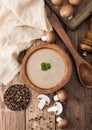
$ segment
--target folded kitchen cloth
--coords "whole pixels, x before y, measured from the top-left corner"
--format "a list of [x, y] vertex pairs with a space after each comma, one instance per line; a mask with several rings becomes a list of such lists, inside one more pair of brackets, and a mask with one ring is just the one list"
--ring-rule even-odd
[[52, 29], [52, 28], [46, 16], [46, 14], [44, 0], [0, 0], [0, 83], [5, 85], [10, 82], [19, 71], [20, 67], [20, 66], [17, 60], [17, 57], [20, 52], [30, 47], [31, 47], [34, 42], [35, 39], [39, 39], [40, 38], [44, 35], [45, 31], [51, 31]]

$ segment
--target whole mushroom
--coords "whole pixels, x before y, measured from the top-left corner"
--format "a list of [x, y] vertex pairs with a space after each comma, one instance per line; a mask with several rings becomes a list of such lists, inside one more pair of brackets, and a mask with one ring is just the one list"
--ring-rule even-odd
[[80, 5], [82, 0], [69, 0], [69, 3], [74, 6], [76, 6]]
[[38, 106], [38, 108], [42, 110], [43, 109], [45, 105], [49, 105], [50, 103], [50, 99], [47, 95], [41, 94], [38, 96], [39, 103]]
[[60, 102], [56, 102], [53, 104], [55, 105], [47, 109], [48, 112], [54, 112], [56, 116], [57, 115], [58, 115], [62, 113], [63, 109], [63, 107], [61, 103]]
[[52, 31], [48, 32], [46, 32], [46, 35], [41, 37], [42, 42], [43, 41], [47, 41], [48, 43], [56, 41], [55, 40], [55, 33]]
[[52, 4], [57, 5], [61, 4], [63, 0], [51, 0]]
[[66, 19], [72, 19], [74, 11], [74, 10], [73, 6], [69, 4], [64, 4], [66, 5], [63, 5], [59, 11], [60, 12], [60, 16]]
[[68, 126], [68, 120], [66, 119], [60, 118], [62, 117], [57, 117], [56, 121], [59, 123], [57, 124], [59, 128], [63, 129], [64, 128]]
[[68, 99], [68, 94], [66, 90], [64, 89], [60, 89], [62, 90], [57, 91], [56, 95], [52, 98], [54, 98], [54, 102], [55, 101], [61, 100], [59, 101], [64, 102]]

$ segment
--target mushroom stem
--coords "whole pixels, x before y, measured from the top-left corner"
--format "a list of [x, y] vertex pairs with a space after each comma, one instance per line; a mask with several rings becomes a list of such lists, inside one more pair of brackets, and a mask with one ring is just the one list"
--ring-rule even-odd
[[56, 112], [57, 110], [57, 106], [54, 106], [49, 108], [46, 110], [49, 112]]
[[44, 108], [46, 101], [45, 100], [41, 100], [39, 104], [38, 103], [38, 108], [42, 110]]
[[59, 100], [58, 95], [56, 95], [52, 98], [54, 98], [54, 101], [58, 101]]
[[64, 89], [60, 89], [62, 90], [57, 91], [56, 95], [53, 97], [54, 101], [56, 101], [60, 100], [61, 102], [65, 102], [68, 98], [68, 94], [66, 90]]
[[87, 52], [85, 51], [84, 50], [82, 55], [86, 57], [87, 56]]
[[41, 39], [43, 41], [47, 41], [47, 36], [42, 36]]
[[73, 17], [73, 15], [72, 15], [68, 17], [68, 20], [71, 20]]
[[57, 117], [56, 120], [58, 122], [62, 120], [62, 118], [61, 117]]
[[57, 126], [58, 124], [58, 127], [62, 129], [68, 126], [68, 120], [66, 119], [60, 118], [62, 117], [57, 117], [56, 120], [58, 122]]
[[41, 40], [49, 43], [53, 43], [55, 40], [55, 33], [52, 31], [48, 32], [47, 31], [45, 35], [41, 37]]

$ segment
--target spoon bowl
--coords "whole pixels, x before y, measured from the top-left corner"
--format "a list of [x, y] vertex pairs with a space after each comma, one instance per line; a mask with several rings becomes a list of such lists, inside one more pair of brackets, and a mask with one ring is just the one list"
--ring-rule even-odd
[[78, 70], [80, 78], [80, 79], [83, 85], [88, 87], [89, 89], [92, 85], [92, 66], [88, 65], [90, 64], [85, 63], [81, 63], [79, 66], [79, 72]]

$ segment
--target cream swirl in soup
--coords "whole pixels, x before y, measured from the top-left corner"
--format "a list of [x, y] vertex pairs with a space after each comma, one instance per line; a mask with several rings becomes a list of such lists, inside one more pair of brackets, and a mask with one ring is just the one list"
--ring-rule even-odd
[[[33, 84], [40, 88], [46, 89], [54, 87], [58, 85], [62, 80], [64, 76], [66, 69], [65, 63], [63, 57], [60, 56], [59, 53], [53, 50], [49, 49], [41, 49], [39, 50], [34, 52], [29, 58], [26, 65], [26, 70], [28, 77]], [[43, 71], [41, 68], [41, 63], [44, 62], [45, 62], [50, 64], [51, 66], [51, 68], [46, 71]]]

